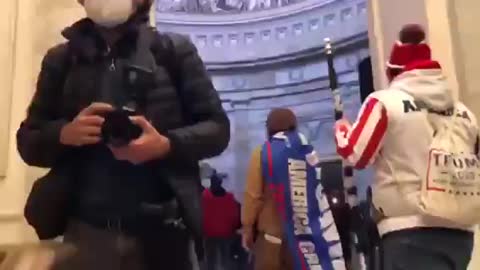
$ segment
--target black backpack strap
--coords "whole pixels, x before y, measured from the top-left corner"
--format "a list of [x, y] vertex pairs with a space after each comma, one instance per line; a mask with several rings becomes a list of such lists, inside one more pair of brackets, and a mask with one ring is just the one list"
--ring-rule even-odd
[[165, 68], [177, 91], [181, 91], [181, 68], [179, 64], [178, 57], [175, 47], [175, 43], [174, 38], [171, 33], [160, 33], [155, 30], [154, 34], [158, 37], [154, 39], [156, 43], [153, 44], [152, 51], [157, 62], [157, 65], [162, 66]]
[[186, 100], [183, 93], [182, 68], [180, 64], [182, 62], [180, 58], [181, 58], [176, 49], [177, 44], [181, 43], [186, 38], [179, 34], [167, 32], [158, 32], [155, 28], [151, 27], [150, 30], [152, 37], [151, 51], [156, 61], [157, 66], [161, 66], [165, 68], [175, 89], [180, 101], [182, 113], [185, 121], [190, 122], [192, 118], [188, 104], [185, 104]]
[[175, 47], [176, 41], [178, 38], [179, 34], [165, 32], [159, 33], [155, 28], [151, 27], [150, 30], [152, 37], [151, 39], [152, 43], [150, 48], [158, 66], [164, 67], [168, 74], [182, 103], [182, 110], [189, 106], [183, 105], [184, 100], [182, 92], [183, 88], [182, 79], [182, 71], [181, 67], [179, 63], [180, 58]]

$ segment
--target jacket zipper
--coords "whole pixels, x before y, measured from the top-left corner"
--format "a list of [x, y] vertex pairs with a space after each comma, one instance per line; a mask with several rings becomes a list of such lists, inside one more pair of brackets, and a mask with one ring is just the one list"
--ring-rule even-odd
[[109, 70], [111, 71], [115, 71], [116, 69], [115, 60], [113, 57], [111, 60], [111, 65], [110, 63]]
[[[109, 66], [109, 70], [113, 72], [114, 71], [116, 70], [115, 58], [113, 57], [111, 57], [111, 62]], [[108, 45], [107, 48], [107, 55], [111, 56], [110, 55], [111, 53], [111, 49]]]

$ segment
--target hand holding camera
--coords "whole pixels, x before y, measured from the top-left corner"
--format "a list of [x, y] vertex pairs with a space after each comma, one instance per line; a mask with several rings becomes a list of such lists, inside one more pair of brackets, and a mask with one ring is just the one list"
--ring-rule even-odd
[[140, 137], [131, 141], [128, 145], [117, 147], [111, 145], [109, 146], [115, 158], [119, 160], [128, 161], [133, 164], [139, 164], [166, 156], [169, 152], [171, 147], [169, 139], [158, 132], [151, 124], [151, 123], [142, 116], [134, 116], [129, 118], [135, 126], [140, 127], [142, 132]]
[[139, 125], [134, 124], [130, 118], [136, 115], [135, 111], [127, 108], [122, 108], [120, 109], [116, 109], [108, 113], [104, 117], [105, 121], [104, 122], [101, 129], [101, 136], [104, 143], [111, 146], [116, 147], [122, 147], [128, 145], [132, 141], [139, 138], [142, 134], [142, 129]]
[[164, 157], [170, 150], [170, 143], [168, 139], [157, 132], [157, 130], [142, 116], [138, 116], [137, 108], [144, 104], [144, 92], [148, 89], [152, 88], [154, 80], [152, 71], [138, 66], [131, 65], [125, 68], [125, 74], [124, 78], [125, 92], [129, 93], [129, 101], [122, 103], [130, 106], [115, 107], [105, 103], [94, 103], [80, 112], [76, 118], [71, 122], [63, 127], [60, 137], [60, 142], [65, 145], [78, 146], [92, 145], [102, 142], [110, 148], [116, 159], [121, 160], [128, 161], [134, 164], [138, 164], [155, 159]]
[[76, 146], [92, 145], [102, 142], [108, 145], [117, 160], [121, 160], [128, 161], [134, 164], [140, 164], [155, 159], [164, 157], [170, 150], [170, 142], [166, 137], [158, 133], [151, 123], [142, 116], [134, 116], [134, 112], [123, 109], [116, 109], [111, 105], [103, 103], [93, 103], [88, 107], [81, 111], [75, 119], [63, 127], [60, 136], [60, 142], [65, 145]]
[[76, 146], [80, 146], [96, 144], [102, 140], [101, 135], [101, 129], [105, 119], [100, 115], [111, 112], [114, 110], [111, 105], [103, 103], [94, 103], [82, 110], [73, 121], [67, 124], [62, 128], [60, 136], [60, 141], [63, 145]]

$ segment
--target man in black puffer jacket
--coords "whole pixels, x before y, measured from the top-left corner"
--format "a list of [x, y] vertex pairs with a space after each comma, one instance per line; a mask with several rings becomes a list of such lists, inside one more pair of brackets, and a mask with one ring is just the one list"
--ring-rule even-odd
[[[218, 95], [194, 46], [188, 39], [180, 35], [158, 33], [147, 25], [151, 0], [78, 0], [85, 8], [88, 17], [62, 31], [67, 42], [49, 50], [43, 61], [35, 95], [28, 110], [27, 117], [18, 131], [17, 141], [19, 153], [28, 165], [59, 170], [68, 166], [68, 176], [75, 186], [71, 195], [72, 206], [64, 236], [65, 241], [76, 247], [76, 253], [65, 266], [59, 265], [58, 269], [116, 269], [190, 269], [189, 250], [192, 237], [201, 233], [201, 192], [198, 161], [221, 154], [228, 144], [230, 137], [229, 122]], [[142, 129], [142, 135], [125, 145], [112, 145], [105, 141], [101, 131], [107, 114], [134, 102], [139, 114], [130, 120]], [[147, 87], [130, 89], [124, 85], [132, 69], [146, 73]]]

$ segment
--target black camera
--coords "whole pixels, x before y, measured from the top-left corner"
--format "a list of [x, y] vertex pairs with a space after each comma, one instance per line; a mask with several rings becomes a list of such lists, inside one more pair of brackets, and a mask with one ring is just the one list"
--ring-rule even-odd
[[127, 99], [122, 106], [111, 112], [103, 116], [105, 120], [101, 130], [103, 142], [116, 147], [127, 146], [131, 141], [140, 137], [142, 133], [142, 129], [133, 123], [130, 119], [131, 116], [142, 115], [141, 109], [145, 108], [145, 101], [146, 91], [154, 87], [154, 74], [152, 70], [137, 66], [131, 65], [125, 67], [123, 71], [123, 83], [124, 91], [127, 95]]
[[111, 145], [115, 147], [119, 147], [128, 145], [131, 141], [136, 139], [140, 137], [142, 133], [142, 129], [131, 121], [130, 117], [135, 115], [135, 112], [126, 108], [121, 108], [106, 114], [104, 117], [105, 120], [101, 130], [102, 134], [102, 138], [104, 143]]

